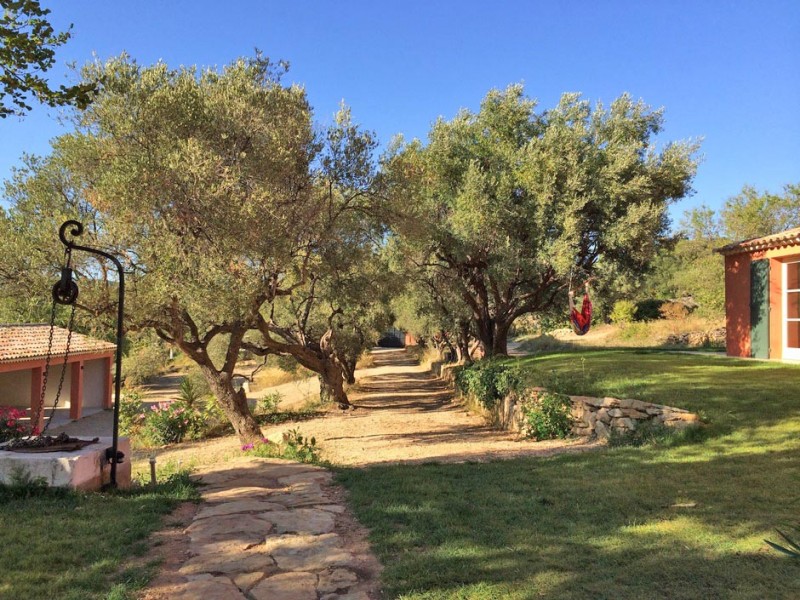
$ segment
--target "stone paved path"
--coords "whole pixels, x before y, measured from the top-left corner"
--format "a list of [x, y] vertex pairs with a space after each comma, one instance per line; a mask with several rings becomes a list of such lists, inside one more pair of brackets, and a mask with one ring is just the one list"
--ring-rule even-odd
[[331, 483], [331, 472], [319, 467], [274, 459], [262, 459], [246, 457], [197, 471], [204, 502], [184, 531], [183, 557], [153, 582], [145, 595], [146, 600], [367, 600], [377, 597], [380, 566], [369, 550], [365, 532], [349, 513], [342, 501], [343, 490]]

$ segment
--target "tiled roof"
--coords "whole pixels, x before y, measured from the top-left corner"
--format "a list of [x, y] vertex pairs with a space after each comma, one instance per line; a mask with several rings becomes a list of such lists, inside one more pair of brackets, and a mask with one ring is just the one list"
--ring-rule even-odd
[[732, 254], [758, 251], [785, 247], [800, 246], [800, 227], [782, 232], [766, 236], [746, 240], [729, 244], [716, 250], [722, 254]]
[[[47, 353], [50, 326], [46, 324], [18, 324], [4, 325], [0, 324], [0, 363], [10, 363], [41, 358], [45, 357]], [[73, 333], [70, 346], [70, 354], [104, 353], [115, 350], [116, 345], [111, 343], [93, 338], [77, 333]], [[54, 356], [64, 355], [68, 333], [67, 329], [55, 327], [53, 337], [52, 352]]]

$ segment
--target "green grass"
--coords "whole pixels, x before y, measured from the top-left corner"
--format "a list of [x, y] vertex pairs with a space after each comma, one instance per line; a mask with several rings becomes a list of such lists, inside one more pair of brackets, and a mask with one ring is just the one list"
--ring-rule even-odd
[[16, 600], [41, 598], [71, 600], [109, 599], [118, 600], [129, 598], [149, 580], [158, 564], [148, 560], [134, 566], [126, 566], [126, 561], [135, 556], [143, 556], [148, 550], [146, 539], [151, 532], [164, 526], [164, 517], [182, 501], [197, 499], [197, 492], [184, 473], [172, 477], [155, 488], [92, 494], [37, 487], [0, 487], [0, 599]]
[[774, 528], [794, 528], [800, 521], [800, 367], [648, 352], [600, 351], [554, 355], [520, 361], [532, 383], [554, 382], [562, 391], [638, 398], [701, 412], [710, 422], [707, 438], [701, 443], [666, 447], [619, 448], [579, 455], [470, 464], [396, 466], [340, 470], [337, 479], [347, 487], [358, 518], [370, 529], [373, 546], [385, 567], [383, 579], [386, 598], [423, 599], [585, 599], [800, 598], [800, 564], [769, 549], [762, 539], [776, 539]]

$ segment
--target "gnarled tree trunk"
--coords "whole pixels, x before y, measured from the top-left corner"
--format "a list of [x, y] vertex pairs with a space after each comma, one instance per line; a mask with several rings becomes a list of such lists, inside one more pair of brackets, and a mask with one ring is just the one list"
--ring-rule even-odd
[[201, 370], [221, 408], [233, 427], [242, 444], [251, 443], [262, 439], [262, 433], [249, 408], [246, 395], [242, 388], [238, 392], [234, 389], [231, 376], [224, 372], [220, 372], [208, 365], [200, 365]]

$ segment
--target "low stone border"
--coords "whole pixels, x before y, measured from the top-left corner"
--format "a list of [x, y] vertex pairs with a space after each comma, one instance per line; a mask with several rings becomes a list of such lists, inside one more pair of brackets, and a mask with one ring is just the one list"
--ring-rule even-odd
[[[682, 428], [701, 423], [698, 415], [682, 409], [631, 399], [621, 399], [610, 397], [599, 398], [587, 396], [569, 396], [572, 403], [571, 411], [573, 419], [572, 434], [580, 436], [595, 436], [608, 439], [612, 431], [622, 433], [635, 430], [640, 423], [647, 421], [653, 421], [669, 427]], [[525, 422], [525, 416], [516, 394], [510, 394], [495, 408], [498, 424], [504, 429], [518, 432], [522, 430]], [[540, 394], [547, 391], [542, 388], [534, 388], [526, 392], [532, 394]]]
[[[599, 398], [587, 396], [569, 396], [572, 403], [572, 414], [574, 421], [572, 433], [579, 436], [595, 436], [608, 439], [612, 431], [622, 433], [635, 430], [640, 423], [647, 421], [654, 421], [669, 427], [682, 428], [701, 423], [699, 416], [683, 409], [631, 399], [621, 399], [610, 397]], [[485, 411], [485, 415], [499, 428], [515, 432], [524, 430], [525, 416], [517, 395], [512, 393], [507, 396], [492, 410]], [[432, 373], [451, 384], [455, 382], [455, 370], [462, 365], [454, 363], [433, 362], [431, 366]], [[540, 394], [547, 391], [543, 388], [533, 388], [525, 392], [529, 394]]]

